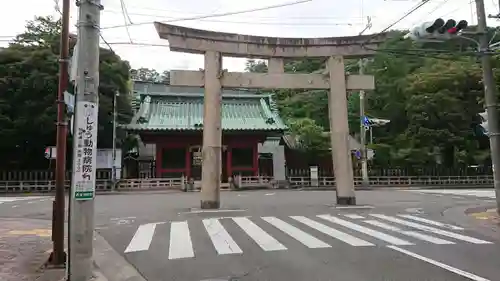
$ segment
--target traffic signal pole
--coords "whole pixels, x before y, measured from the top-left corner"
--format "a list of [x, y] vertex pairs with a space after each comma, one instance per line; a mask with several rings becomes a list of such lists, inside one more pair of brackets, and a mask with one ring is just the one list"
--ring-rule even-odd
[[[365, 91], [361, 89], [359, 93], [360, 103], [360, 133], [361, 155], [361, 160], [362, 168], [361, 166], [362, 177], [362, 181], [363, 187], [368, 187], [369, 185], [368, 167], [367, 160], [366, 132], [364, 121], [365, 111]], [[359, 74], [362, 75], [364, 74], [364, 69], [366, 62], [364, 59], [359, 59]]]
[[488, 129], [489, 133], [491, 157], [493, 166], [494, 186], [496, 195], [497, 211], [500, 215], [500, 135], [498, 117], [498, 109], [496, 88], [496, 84], [494, 78], [491, 60], [491, 55], [489, 47], [489, 40], [487, 32], [486, 17], [484, 2], [483, 0], [476, 0], [477, 18], [478, 22], [477, 30], [480, 36], [479, 41], [479, 52], [481, 59], [483, 75], [483, 82], [485, 94], [485, 104], [488, 120]]

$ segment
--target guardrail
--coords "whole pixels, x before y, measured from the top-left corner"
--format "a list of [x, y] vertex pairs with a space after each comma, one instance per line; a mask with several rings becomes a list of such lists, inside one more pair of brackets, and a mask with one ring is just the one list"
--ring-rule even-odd
[[[370, 187], [428, 187], [432, 186], [449, 187], [484, 187], [493, 186], [493, 176], [427, 176], [413, 177], [409, 176], [403, 177], [398, 177], [382, 176], [380, 177], [369, 177], [369, 183]], [[335, 187], [335, 177], [318, 177], [317, 184], [308, 177], [289, 177], [288, 180], [290, 187]], [[362, 186], [363, 182], [361, 177], [355, 177], [354, 182], [355, 186]]]
[[[444, 188], [449, 187], [493, 187], [493, 176], [429, 176], [427, 177], [370, 177], [370, 187], [374, 188], [379, 187], [397, 187], [401, 188], [408, 187], [440, 187]], [[111, 180], [96, 180], [96, 192], [123, 191], [160, 190], [185, 190], [189, 182], [183, 177], [179, 178], [162, 178], [140, 179], [121, 179], [114, 188]], [[0, 181], [0, 194], [5, 193], [47, 193], [55, 191], [55, 181], [49, 180], [44, 180], [40, 181]], [[287, 181], [288, 188], [314, 188], [318, 187], [335, 189], [335, 177], [319, 177], [317, 181], [313, 181], [308, 177], [289, 177]], [[234, 182], [237, 188], [275, 188], [277, 186], [272, 177], [264, 176], [236, 176]], [[355, 181], [355, 186], [362, 186], [362, 178], [356, 176]], [[65, 181], [65, 188], [69, 189], [70, 185], [70, 181]]]

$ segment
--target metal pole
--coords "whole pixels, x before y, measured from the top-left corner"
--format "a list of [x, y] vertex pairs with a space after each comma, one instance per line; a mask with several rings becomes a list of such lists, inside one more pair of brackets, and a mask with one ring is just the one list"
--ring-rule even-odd
[[500, 215], [500, 136], [498, 118], [498, 108], [496, 92], [496, 85], [494, 78], [491, 61], [491, 56], [489, 48], [489, 41], [487, 31], [485, 8], [483, 0], [476, 0], [476, 5], [478, 25], [477, 30], [480, 35], [479, 42], [479, 51], [481, 59], [483, 74], [483, 81], [485, 93], [485, 104], [488, 120], [488, 127], [490, 142], [490, 146], [493, 169], [494, 182], [494, 186], [496, 194], [497, 206], [497, 211]]
[[73, 146], [73, 168], [71, 216], [70, 258], [69, 277], [71, 281], [89, 281], [92, 276], [92, 266], [94, 223], [94, 210], [96, 163], [99, 95], [98, 97], [99, 75], [99, 33], [101, 0], [79, 0], [76, 5], [79, 6], [78, 31], [77, 82], [77, 88], [75, 100], [76, 107], [74, 125], [75, 132]]
[[[367, 161], [366, 133], [364, 121], [365, 111], [365, 91], [361, 89], [359, 93], [360, 103], [360, 135], [361, 151], [362, 173], [362, 182], [364, 187], [369, 187], [369, 181]], [[364, 59], [359, 59], [359, 74], [362, 75], [364, 74], [364, 69], [365, 63]]]
[[68, 84], [68, 71], [69, 49], [69, 24], [70, 4], [69, 0], [63, 0], [62, 5], [62, 27], [60, 39], [59, 79], [57, 98], [57, 126], [56, 149], [55, 184], [56, 192], [53, 206], [52, 231], [53, 251], [48, 261], [54, 265], [64, 265], [66, 258], [66, 253], [64, 252], [65, 202], [65, 182], [66, 150], [66, 144], [67, 126], [65, 114], [65, 105], [63, 96]]
[[116, 173], [116, 131], [117, 111], [117, 97], [119, 96], [119, 92], [118, 91], [114, 94], [113, 103], [113, 121], [112, 148], [112, 187], [114, 191], [116, 183], [117, 178]]

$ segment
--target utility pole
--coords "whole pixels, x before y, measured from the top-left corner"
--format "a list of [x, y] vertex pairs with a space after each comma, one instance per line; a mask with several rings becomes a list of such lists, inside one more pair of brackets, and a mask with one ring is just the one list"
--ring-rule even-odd
[[[365, 114], [365, 90], [360, 90], [359, 94], [360, 104], [360, 135], [361, 151], [362, 173], [362, 179], [363, 187], [368, 187], [369, 185], [368, 167], [367, 162], [367, 155], [366, 136], [366, 132], [364, 120]], [[360, 59], [358, 63], [359, 63], [359, 74], [362, 75], [364, 74], [364, 69], [366, 62], [364, 59]]]
[[491, 61], [491, 57], [489, 45], [489, 40], [487, 32], [486, 17], [484, 2], [483, 0], [476, 0], [477, 19], [478, 21], [477, 31], [480, 36], [479, 41], [479, 52], [481, 59], [483, 74], [483, 82], [485, 93], [485, 105], [487, 113], [491, 155], [493, 170], [494, 182], [497, 204], [497, 211], [500, 215], [500, 136], [498, 118], [498, 109], [496, 88]]
[[119, 96], [119, 92], [118, 91], [114, 94], [113, 103], [113, 120], [112, 147], [112, 185], [113, 191], [115, 188], [117, 179], [116, 170], [116, 141], [116, 133], [117, 125], [116, 127], [117, 117], [117, 97]]
[[71, 281], [89, 281], [92, 276], [92, 266], [94, 223], [94, 208], [96, 165], [99, 94], [98, 93], [99, 79], [99, 39], [100, 11], [103, 7], [100, 0], [81, 0], [76, 2], [79, 8], [78, 25], [78, 34], [77, 75], [76, 84], [77, 88], [75, 100], [76, 106], [74, 121], [73, 164], [70, 235], [70, 261], [67, 278]]
[[57, 99], [57, 117], [56, 156], [55, 179], [55, 186], [56, 190], [55, 199], [53, 203], [52, 234], [53, 250], [49, 259], [49, 263], [56, 266], [61, 266], [65, 264], [66, 260], [66, 254], [64, 250], [65, 206], [65, 177], [66, 155], [66, 147], [67, 125], [65, 114], [64, 92], [67, 88], [68, 82], [69, 41], [69, 24], [70, 4], [70, 0], [63, 0], [62, 5], [62, 27], [60, 39], [59, 77]]

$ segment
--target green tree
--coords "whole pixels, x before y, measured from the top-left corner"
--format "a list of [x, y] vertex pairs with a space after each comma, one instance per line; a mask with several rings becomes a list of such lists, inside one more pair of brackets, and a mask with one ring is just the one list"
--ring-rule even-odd
[[[3, 138], [0, 142], [0, 154], [5, 158], [0, 165], [2, 169], [33, 169], [46, 168], [48, 163], [43, 157], [44, 147], [55, 145], [56, 99], [58, 80], [58, 67], [59, 39], [61, 22], [50, 17], [38, 17], [27, 23], [25, 32], [18, 35], [13, 43], [0, 51], [0, 134]], [[123, 94], [118, 98], [119, 121], [125, 123], [129, 121], [131, 116], [131, 109], [128, 95], [129, 63], [121, 60], [116, 54], [101, 48], [100, 65], [100, 82], [99, 133], [98, 146], [103, 147], [111, 147], [112, 100], [116, 90]], [[72, 153], [70, 148], [67, 153]]]

